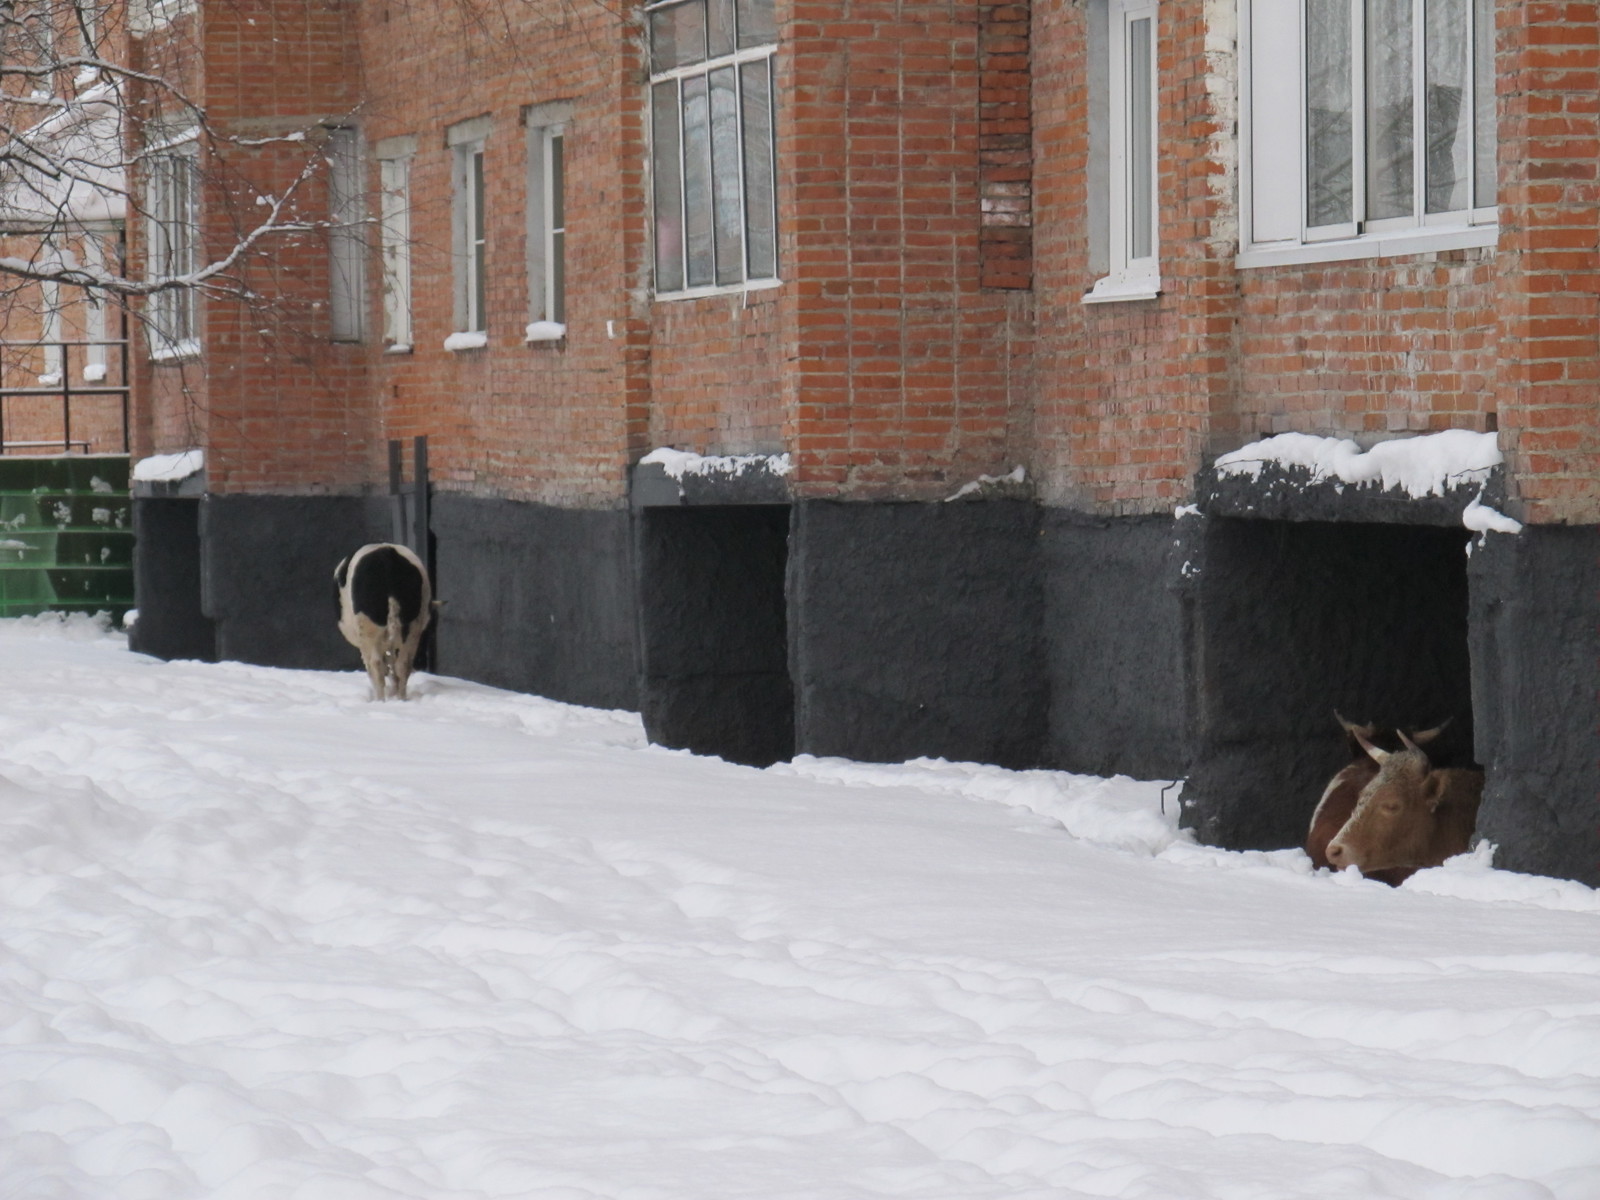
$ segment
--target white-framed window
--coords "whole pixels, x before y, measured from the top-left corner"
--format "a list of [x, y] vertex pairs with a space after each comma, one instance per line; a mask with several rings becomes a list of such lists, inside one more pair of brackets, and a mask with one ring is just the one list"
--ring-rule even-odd
[[1150, 299], [1159, 293], [1157, 170], [1156, 0], [1105, 0], [1104, 136], [1105, 154], [1105, 273], [1084, 297], [1085, 302]]
[[399, 353], [411, 350], [413, 340], [412, 323], [410, 196], [410, 167], [417, 147], [414, 135], [381, 140], [374, 148], [379, 165], [380, 207], [380, 244], [383, 281], [383, 340], [388, 351]]
[[491, 122], [485, 116], [451, 126], [446, 132], [446, 142], [452, 154], [452, 247], [455, 264], [454, 333], [448, 341], [450, 349], [468, 349], [485, 344], [487, 329], [487, 215], [485, 185], [485, 150]]
[[356, 128], [340, 127], [329, 130], [325, 153], [329, 171], [329, 278], [330, 336], [334, 341], [359, 342], [364, 337], [366, 228], [360, 140]]
[[651, 132], [656, 294], [686, 296], [778, 283], [776, 227], [774, 63], [777, 35], [774, 0], [662, 0], [650, 5]]
[[554, 341], [565, 335], [566, 316], [565, 193], [567, 132], [573, 105], [559, 102], [531, 107], [523, 113], [527, 131], [527, 267], [529, 291], [529, 320], [527, 341]]
[[1495, 244], [1496, 236], [1496, 147], [1493, 0], [1240, 0], [1245, 29], [1244, 233], [1240, 265], [1319, 261]]
[[[198, 147], [192, 132], [146, 153], [144, 157], [148, 252], [147, 281], [157, 283], [191, 276], [199, 267], [199, 235], [198, 212], [199, 188]], [[145, 314], [152, 359], [171, 359], [195, 354], [199, 351], [195, 288], [182, 286], [152, 293], [148, 299]]]
[[43, 369], [38, 379], [40, 386], [59, 386], [63, 382], [65, 371], [65, 349], [63, 345], [64, 327], [60, 284], [52, 279], [40, 282], [41, 306], [41, 322], [40, 335]]
[[[89, 344], [85, 348], [81, 379], [89, 383], [100, 383], [106, 379], [108, 358], [108, 324], [107, 297], [102, 290], [87, 287], [84, 291], [85, 317], [85, 338]], [[101, 271], [105, 267], [106, 253], [99, 234], [89, 232], [83, 239], [80, 252], [85, 266], [92, 271]]]

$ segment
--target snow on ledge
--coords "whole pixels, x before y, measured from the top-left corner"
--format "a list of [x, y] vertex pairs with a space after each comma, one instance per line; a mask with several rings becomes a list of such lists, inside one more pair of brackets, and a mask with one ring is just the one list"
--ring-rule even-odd
[[175, 482], [188, 478], [203, 469], [205, 461], [204, 449], [191, 449], [178, 453], [152, 456], [138, 461], [133, 467], [132, 478], [140, 482]]
[[1522, 531], [1522, 524], [1516, 520], [1482, 504], [1481, 493], [1467, 505], [1462, 514], [1462, 524], [1469, 530], [1484, 535], [1491, 531], [1516, 535]]
[[964, 484], [955, 492], [945, 498], [943, 502], [952, 502], [981, 491], [986, 487], [1006, 484], [1021, 485], [1027, 480], [1024, 466], [1018, 465], [1010, 472], [999, 476], [982, 475]]
[[1505, 461], [1497, 445], [1497, 434], [1450, 429], [1437, 433], [1380, 442], [1364, 453], [1354, 441], [1289, 432], [1261, 440], [1219, 457], [1214, 464], [1220, 476], [1247, 475], [1255, 480], [1267, 464], [1308, 469], [1313, 483], [1335, 478], [1343, 484], [1376, 484], [1384, 490], [1400, 487], [1412, 498], [1443, 494], [1449, 487], [1486, 481], [1491, 469]]
[[454, 332], [447, 336], [443, 343], [443, 348], [447, 351], [455, 352], [483, 348], [488, 344], [487, 332]]
[[566, 327], [564, 323], [549, 321], [535, 321], [527, 325], [525, 329], [525, 341], [530, 343], [560, 340], [566, 336]]
[[664, 447], [653, 450], [640, 460], [640, 464], [660, 464], [668, 476], [675, 480], [681, 480], [685, 475], [706, 476], [715, 474], [735, 476], [752, 469], [764, 469], [774, 475], [787, 476], [793, 468], [790, 454], [759, 455], [705, 456]]
[[107, 376], [107, 366], [103, 363], [89, 363], [83, 367], [81, 374], [82, 379], [86, 382], [100, 382], [105, 380]]

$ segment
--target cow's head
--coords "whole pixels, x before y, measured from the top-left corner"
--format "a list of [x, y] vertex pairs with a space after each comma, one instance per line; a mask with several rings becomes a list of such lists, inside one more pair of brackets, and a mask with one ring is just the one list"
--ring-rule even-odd
[[1353, 734], [1378, 767], [1378, 773], [1364, 786], [1352, 816], [1327, 847], [1326, 856], [1336, 870], [1354, 865], [1365, 874], [1387, 869], [1422, 865], [1427, 862], [1436, 822], [1436, 811], [1445, 793], [1447, 779], [1433, 769], [1429, 757], [1403, 730], [1399, 734], [1405, 748], [1394, 752], [1381, 750], [1362, 734]]

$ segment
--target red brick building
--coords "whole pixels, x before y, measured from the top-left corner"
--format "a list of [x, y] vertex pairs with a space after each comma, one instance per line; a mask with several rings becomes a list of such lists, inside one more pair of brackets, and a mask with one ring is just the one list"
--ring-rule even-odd
[[[892, 760], [920, 754], [1186, 779], [1187, 817], [1208, 839], [1231, 845], [1293, 845], [1341, 749], [1331, 713], [1419, 726], [1452, 716], [1456, 755], [1489, 771], [1482, 826], [1509, 865], [1600, 881], [1599, 623], [1600, 372], [1600, 6], [1489, 0], [1074, 0], [665, 0], [650, 4], [169, 3], [138, 42], [141, 63], [181, 72], [222, 143], [170, 129], [152, 157], [193, 161], [199, 249], [214, 255], [289, 192], [299, 224], [241, 267], [250, 299], [216, 296], [167, 315], [168, 344], [139, 359], [136, 454], [204, 448], [205, 473], [141, 498], [141, 642], [147, 649], [302, 665], [349, 665], [324, 606], [327, 572], [354, 546], [391, 535], [388, 442], [428, 437], [440, 670], [590, 704], [641, 706], [657, 739], [758, 763], [800, 752]], [[1215, 468], [1217, 456], [1281, 432], [1375, 443], [1450, 430], [1497, 434], [1505, 464], [1424, 486], [1344, 483], [1277, 460], [1244, 475]], [[1524, 524], [1470, 540], [1462, 512], [1477, 499]]]

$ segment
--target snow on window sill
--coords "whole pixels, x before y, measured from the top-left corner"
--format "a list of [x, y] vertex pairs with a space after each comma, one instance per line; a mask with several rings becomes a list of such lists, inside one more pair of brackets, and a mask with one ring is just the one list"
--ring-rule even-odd
[[1482, 224], [1401, 229], [1326, 242], [1258, 244], [1242, 251], [1235, 257], [1235, 265], [1240, 268], [1298, 265], [1401, 256], [1449, 250], [1497, 246], [1498, 224]]
[[525, 341], [529, 343], [558, 341], [566, 337], [566, 325], [560, 322], [546, 321], [536, 321], [527, 325], [525, 331]]
[[83, 381], [90, 383], [103, 382], [107, 377], [107, 366], [102, 363], [91, 363], [84, 367], [81, 374]]
[[37, 377], [37, 382], [40, 387], [56, 387], [60, 386], [63, 380], [63, 376], [61, 372], [49, 372], [51, 373], [42, 374]]
[[148, 354], [153, 362], [168, 363], [198, 357], [200, 353], [200, 346], [197, 339], [186, 339], [182, 341], [152, 345]]
[[387, 344], [383, 349], [383, 353], [387, 355], [409, 355], [414, 351], [411, 343], [399, 342]]
[[1108, 275], [1097, 281], [1090, 290], [1082, 296], [1082, 303], [1089, 304], [1152, 300], [1157, 298], [1161, 291], [1161, 280], [1159, 276], [1120, 277]]
[[457, 352], [484, 348], [488, 342], [487, 332], [455, 332], [449, 335], [443, 342], [443, 347], [446, 351]]

